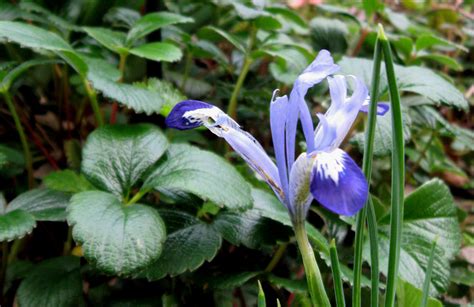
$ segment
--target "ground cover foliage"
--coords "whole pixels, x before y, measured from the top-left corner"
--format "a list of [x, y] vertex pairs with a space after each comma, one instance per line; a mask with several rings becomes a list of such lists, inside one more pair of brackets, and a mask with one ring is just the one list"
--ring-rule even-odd
[[[344, 74], [353, 74], [370, 86], [378, 22], [383, 25], [394, 55], [396, 77], [401, 97], [406, 160], [403, 223], [396, 306], [419, 306], [434, 240], [433, 264], [429, 290], [428, 306], [462, 306], [474, 299], [474, 208], [473, 153], [474, 141], [472, 109], [474, 104], [473, 70], [474, 20], [471, 1], [448, 3], [409, 1], [386, 5], [378, 1], [167, 1], [0, 1], [0, 239], [2, 243], [0, 279], [1, 306], [252, 306], [256, 305], [311, 306], [302, 264], [288, 213], [269, 188], [223, 141], [204, 129], [181, 131], [168, 129], [163, 121], [175, 104], [185, 99], [201, 99], [219, 106], [257, 138], [269, 153], [273, 149], [268, 112], [274, 88], [288, 94], [295, 79], [323, 48], [329, 50]], [[331, 239], [337, 248], [345, 298], [348, 303], [352, 294], [355, 219], [335, 215], [313, 201], [306, 225], [331, 303], [335, 304], [331, 266]], [[374, 158], [370, 193], [375, 210], [379, 236], [380, 298], [384, 293], [388, 262], [389, 243], [392, 131], [389, 113], [377, 118], [374, 140]], [[342, 147], [359, 165], [363, 162], [365, 115], [360, 114]], [[305, 99], [312, 114], [326, 110], [330, 103], [327, 82], [311, 89]], [[370, 305], [370, 249], [366, 233], [363, 248], [362, 306]], [[389, 101], [389, 88], [383, 67], [380, 76], [379, 101]], [[305, 151], [303, 133], [298, 133], [297, 152]]]

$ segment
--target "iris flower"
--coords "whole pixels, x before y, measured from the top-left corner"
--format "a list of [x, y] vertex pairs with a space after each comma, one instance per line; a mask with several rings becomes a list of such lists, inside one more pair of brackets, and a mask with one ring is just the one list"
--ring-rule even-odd
[[[359, 167], [348, 154], [339, 148], [360, 111], [367, 112], [369, 97], [367, 88], [363, 82], [354, 76], [332, 75], [340, 69], [334, 62], [328, 50], [321, 50], [315, 60], [297, 77], [290, 95], [278, 97], [278, 90], [274, 91], [270, 107], [270, 123], [276, 163], [270, 158], [257, 140], [241, 128], [239, 124], [217, 107], [205, 102], [194, 100], [186, 100], [176, 104], [165, 121], [168, 127], [183, 130], [195, 128], [203, 125], [219, 137], [224, 138], [233, 149], [247, 162], [249, 166], [265, 180], [279, 199], [287, 208], [294, 222], [305, 220], [311, 202], [315, 199], [324, 207], [337, 214], [351, 216], [358, 212], [365, 204], [368, 196], [368, 187], [366, 179]], [[315, 130], [305, 98], [307, 91], [325, 79], [328, 81], [331, 100], [331, 105], [325, 114], [317, 114], [319, 122]], [[308, 149], [295, 159], [295, 145], [298, 120], [300, 121]], [[382, 116], [389, 109], [387, 104], [378, 104], [377, 113]], [[351, 96], [348, 96], [348, 79], [353, 80], [354, 88]]]

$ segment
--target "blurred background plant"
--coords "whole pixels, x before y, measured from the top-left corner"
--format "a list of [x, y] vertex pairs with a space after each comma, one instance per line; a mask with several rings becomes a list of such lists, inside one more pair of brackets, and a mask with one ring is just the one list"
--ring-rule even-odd
[[[402, 100], [407, 160], [407, 194], [397, 302], [401, 306], [415, 306], [421, 301], [421, 291], [433, 240], [437, 236], [429, 304], [455, 306], [472, 301], [474, 280], [473, 155], [474, 140], [472, 110], [474, 102], [473, 67], [474, 15], [473, 2], [394, 1], [224, 1], [1, 1], [0, 6], [0, 179], [0, 240], [2, 244], [1, 288], [3, 304], [24, 306], [115, 305], [252, 306], [263, 293], [268, 303], [279, 300], [283, 306], [310, 306], [302, 268], [285, 209], [275, 200], [264, 183], [207, 130], [179, 132], [164, 129], [164, 118], [176, 102], [187, 98], [211, 101], [232, 115], [270, 151], [269, 102], [275, 87], [286, 93], [296, 77], [323, 48], [330, 50], [345, 74], [354, 74], [370, 82], [377, 23], [383, 23], [393, 48]], [[310, 239], [315, 248], [328, 292], [333, 301], [329, 240], [334, 239], [340, 257], [345, 296], [351, 296], [354, 231], [354, 219], [341, 218], [313, 204], [307, 224]], [[371, 191], [380, 230], [380, 267], [383, 273], [387, 266], [390, 177], [391, 125], [389, 116], [377, 118]], [[362, 156], [364, 117], [360, 116], [343, 148], [357, 160]], [[326, 83], [311, 90], [307, 98], [312, 113], [323, 111], [329, 104]], [[367, 273], [363, 282], [363, 306], [368, 305], [370, 281]], [[379, 100], [388, 100], [387, 82], [382, 72]], [[227, 153], [224, 160], [211, 152]], [[364, 259], [369, 260], [368, 248], [364, 248]], [[261, 282], [260, 296], [257, 279]]]

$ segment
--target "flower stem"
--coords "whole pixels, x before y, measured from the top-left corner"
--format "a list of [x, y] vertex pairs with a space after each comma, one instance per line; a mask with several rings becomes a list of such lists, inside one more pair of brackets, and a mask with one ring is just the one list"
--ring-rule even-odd
[[336, 246], [335, 241], [336, 240], [332, 239], [330, 245], [330, 251], [331, 265], [334, 283], [334, 288], [336, 300], [336, 306], [339, 307], [345, 307], [345, 302], [342, 282], [339, 261]]
[[293, 224], [297, 242], [299, 249], [301, 253], [305, 270], [308, 287], [312, 302], [314, 306], [323, 307], [329, 307], [330, 303], [323, 284], [321, 274], [315, 258], [314, 252], [308, 240], [304, 222], [298, 222]]
[[[120, 78], [117, 82], [123, 82], [125, 74], [126, 61], [128, 56], [128, 53], [120, 53], [119, 68], [120, 74]], [[115, 124], [119, 106], [117, 102], [116, 101], [112, 104], [112, 108], [109, 121], [110, 124]]]
[[[352, 305], [356, 307], [361, 307], [361, 285], [362, 263], [362, 252], [364, 233], [364, 229], [366, 217], [368, 216], [368, 225], [371, 255], [371, 275], [372, 279], [371, 292], [371, 307], [378, 307], [379, 283], [378, 250], [377, 228], [374, 208], [369, 196], [369, 201], [357, 216], [354, 259], [354, 280], [352, 301]], [[380, 79], [380, 74], [382, 54], [379, 38], [377, 38], [374, 53], [370, 99], [367, 125], [365, 137], [363, 164], [363, 171], [368, 183], [370, 192], [370, 184], [372, 167], [374, 140], [375, 135], [377, 102]], [[367, 210], [369, 211], [367, 216]]]
[[5, 101], [13, 118], [17, 132], [18, 132], [22, 146], [25, 158], [26, 166], [28, 177], [28, 185], [30, 189], [34, 186], [33, 169], [33, 165], [32, 156], [28, 142], [23, 128], [11, 96], [7, 90], [2, 92]]
[[237, 103], [237, 99], [248, 72], [251, 64], [252, 64], [253, 60], [251, 56], [251, 52], [255, 43], [256, 37], [257, 28], [253, 25], [250, 31], [250, 41], [244, 59], [243, 65], [231, 96], [228, 107], [227, 112], [228, 115], [234, 118], [236, 118]]
[[392, 138], [393, 142], [392, 149], [392, 170], [391, 207], [390, 230], [390, 242], [388, 266], [387, 282], [385, 302], [385, 307], [390, 307], [394, 306], [396, 290], [396, 284], [398, 276], [401, 240], [403, 216], [404, 186], [405, 179], [404, 144], [401, 105], [390, 46], [389, 42], [383, 33], [383, 29], [380, 25], [380, 31], [383, 35], [379, 36], [382, 48], [388, 82], [391, 105], [392, 123]]
[[287, 245], [286, 243], [282, 244], [281, 244], [276, 251], [270, 262], [267, 266], [264, 271], [267, 273], [270, 273], [275, 267], [278, 263], [282, 257], [286, 249]]
[[103, 126], [104, 124], [104, 120], [98, 103], [96, 91], [91, 87], [89, 81], [85, 78], [84, 77], [83, 81], [85, 89], [90, 101], [96, 120], [98, 126]]

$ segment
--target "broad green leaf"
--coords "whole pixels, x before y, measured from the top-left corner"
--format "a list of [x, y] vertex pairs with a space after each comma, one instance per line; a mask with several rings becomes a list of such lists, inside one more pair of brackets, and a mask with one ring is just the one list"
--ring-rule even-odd
[[158, 166], [149, 176], [146, 180], [144, 186], [146, 188], [156, 188], [158, 191], [163, 190], [180, 191], [194, 194], [205, 200], [209, 200], [220, 206], [240, 210], [251, 207], [252, 202], [249, 185], [243, 178], [227, 161], [211, 152], [205, 151], [193, 146], [182, 144], [174, 144], [169, 147], [167, 154], [167, 161]]
[[[413, 66], [404, 67], [399, 65], [395, 65], [395, 70], [399, 89], [403, 92], [409, 92], [418, 94], [427, 98], [431, 101], [433, 105], [442, 105], [453, 106], [462, 109], [467, 109], [468, 105], [466, 100], [461, 92], [452, 84], [435, 73], [431, 70], [426, 68]], [[371, 83], [371, 74], [373, 61], [366, 59], [344, 57], [338, 64], [340, 65], [344, 74], [351, 74], [363, 79], [367, 85]], [[381, 72], [380, 92], [383, 93], [387, 91], [387, 83], [384, 70], [382, 67]]]
[[156, 92], [160, 97], [161, 103], [162, 101], [162, 106], [160, 112], [161, 115], [166, 116], [170, 113], [171, 109], [179, 102], [185, 100], [186, 98], [181, 92], [170, 83], [166, 81], [155, 78], [150, 78], [144, 83], [137, 83], [134, 85], [142, 86], [153, 92]]
[[195, 21], [191, 18], [187, 17], [173, 13], [169, 12], [157, 12], [148, 14], [139, 19], [133, 26], [128, 33], [127, 38], [127, 43], [130, 44], [134, 41], [147, 35], [152, 32], [157, 30], [165, 26], [181, 23], [189, 23]]
[[70, 195], [62, 192], [48, 189], [33, 189], [21, 194], [11, 201], [7, 208], [7, 212], [19, 210], [27, 212], [33, 216], [37, 221], [64, 221], [66, 218], [66, 208], [69, 203]]
[[121, 125], [107, 126], [97, 129], [89, 135], [83, 150], [83, 159], [81, 169], [88, 180], [97, 187], [103, 190], [108, 191], [120, 197], [126, 197], [129, 193], [131, 188], [135, 186], [141, 178], [144, 173], [160, 158], [165, 151], [168, 144], [166, 139], [162, 132], [155, 126], [148, 124], [139, 124], [135, 125]]
[[229, 61], [225, 53], [220, 49], [213, 43], [203, 39], [201, 39], [191, 45], [193, 55], [197, 57], [204, 58], [208, 58], [212, 59], [216, 61], [220, 64], [224, 66], [229, 66]]
[[27, 234], [31, 233], [33, 229], [36, 225], [36, 222], [33, 216], [27, 212], [22, 210], [11, 210], [5, 213], [0, 213], [0, 242], [9, 241], [23, 237]]
[[66, 41], [56, 34], [35, 26], [18, 22], [0, 21], [0, 37], [16, 43], [23, 47], [31, 48], [36, 51], [41, 50], [46, 50], [54, 52], [74, 68], [77, 72], [83, 76], [85, 76], [87, 72], [87, 66], [81, 58]]
[[[197, 98], [206, 96], [210, 92], [211, 92], [213, 88], [210, 84], [203, 80], [190, 77], [185, 79], [184, 93], [188, 96], [196, 99]], [[174, 82], [177, 86], [181, 86], [184, 82], [184, 75], [171, 71], [167, 71], [166, 76], [170, 80]]]
[[86, 306], [83, 295], [83, 287], [80, 269], [80, 258], [71, 256], [49, 259], [44, 261], [39, 264], [32, 267], [26, 277], [21, 283], [17, 293], [18, 304], [23, 307], [50, 306]]
[[120, 27], [128, 29], [132, 27], [136, 22], [137, 20], [141, 18], [140, 13], [135, 10], [125, 7], [112, 7], [106, 14], [103, 19], [106, 22], [110, 24], [114, 27]]
[[423, 34], [418, 37], [415, 44], [416, 50], [419, 51], [424, 49], [428, 49], [434, 46], [449, 46], [454, 47], [463, 51], [467, 52], [468, 50], [467, 48], [461, 45], [457, 44], [433, 34]]
[[64, 19], [54, 14], [50, 11], [33, 2], [29, 2], [25, 1], [26, 2], [19, 2], [19, 6], [22, 10], [30, 13], [34, 13], [43, 18], [47, 21], [47, 23], [53, 26], [58, 30], [65, 36], [71, 31], [75, 30], [79, 30], [79, 27], [78, 27]]
[[463, 68], [461, 64], [454, 58], [445, 55], [439, 54], [423, 54], [425, 55], [421, 55], [417, 56], [417, 60], [418, 59], [426, 61], [433, 61], [443, 65], [454, 70], [458, 71], [462, 71]]
[[160, 213], [166, 222], [168, 235], [164, 244], [163, 251], [161, 255], [158, 259], [143, 270], [139, 275], [145, 277], [149, 280], [158, 280], [168, 275], [175, 276], [183, 273], [186, 271], [194, 271], [206, 261], [211, 261], [217, 253], [221, 245], [222, 240], [219, 234], [212, 225], [203, 222], [188, 213], [172, 210], [162, 210]]
[[330, 19], [323, 17], [317, 17], [312, 19], [310, 23], [312, 41], [314, 50], [326, 49], [332, 52], [339, 53], [343, 53], [347, 50], [348, 44], [346, 38], [349, 34], [348, 26], [344, 23], [336, 19]]
[[340, 6], [334, 5], [325, 4], [322, 4], [318, 5], [318, 9], [320, 9], [329, 13], [330, 13], [343, 16], [348, 18], [355, 22], [356, 24], [361, 25], [361, 22], [348, 8], [344, 8]]
[[271, 14], [276, 15], [282, 16], [285, 20], [289, 21], [302, 29], [307, 29], [308, 26], [306, 21], [299, 14], [293, 10], [290, 9], [283, 6], [271, 6], [273, 7], [268, 7], [264, 9]]
[[283, 288], [290, 292], [294, 292], [305, 293], [307, 292], [307, 284], [305, 280], [299, 280], [283, 278], [270, 274], [268, 277], [268, 281], [273, 285], [279, 288]]
[[211, 40], [215, 35], [216, 34], [226, 40], [243, 53], [247, 52], [245, 47], [243, 43], [234, 35], [223, 30], [222, 29], [211, 26], [207, 26], [199, 30], [198, 35], [201, 38]]
[[56, 34], [35, 26], [20, 22], [0, 21], [0, 37], [5, 37], [8, 41], [12, 41], [17, 43], [24, 47], [27, 47], [35, 49], [40, 49], [56, 51], [72, 50], [69, 44]]
[[73, 228], [73, 239], [82, 246], [85, 258], [99, 269], [109, 274], [126, 275], [148, 265], [160, 256], [166, 236], [165, 226], [160, 216], [155, 209], [139, 204], [124, 206], [116, 196], [105, 192], [97, 191], [86, 191], [74, 195], [68, 208], [68, 222]]
[[130, 53], [140, 57], [155, 61], [175, 62], [181, 59], [182, 53], [180, 49], [174, 45], [170, 43], [162, 42], [155, 42], [141, 45], [130, 50]]
[[370, 17], [371, 16], [376, 12], [383, 8], [384, 5], [378, 0], [363, 0], [362, 3], [366, 16]]
[[[457, 210], [448, 187], [440, 179], [433, 179], [420, 187], [407, 197], [404, 204], [404, 218], [402, 234], [403, 241], [401, 247], [399, 276], [417, 287], [422, 288], [425, 276], [425, 271], [428, 261], [432, 242], [437, 237], [439, 238], [436, 246], [430, 290], [431, 295], [444, 292], [449, 283], [450, 263], [458, 253], [461, 241], [461, 237], [457, 214]], [[389, 215], [380, 221], [379, 228], [380, 233], [379, 238], [380, 245], [379, 254], [380, 268], [386, 274], [389, 246]], [[369, 259], [368, 243], [364, 250], [364, 256]]]
[[406, 31], [411, 27], [411, 23], [409, 19], [406, 14], [402, 13], [396, 12], [387, 7], [386, 9], [385, 7], [385, 13], [388, 19], [393, 26], [397, 29], [402, 32]]
[[298, 50], [293, 47], [289, 48], [275, 49], [270, 50], [266, 49], [263, 52], [277, 56], [274, 62], [270, 64], [270, 71], [273, 77], [277, 80], [286, 84], [290, 85], [295, 81], [297, 77], [304, 69], [308, 65], [308, 61], [304, 54], [303, 54]]
[[[391, 109], [385, 115], [381, 116], [377, 116], [376, 121], [374, 140], [374, 144], [373, 153], [376, 156], [385, 156], [390, 154], [392, 149], [392, 132], [391, 113]], [[409, 115], [406, 109], [402, 109], [403, 123], [404, 137], [406, 143], [410, 140], [411, 136], [410, 128], [411, 122]], [[359, 132], [351, 139], [351, 143], [355, 144], [360, 152], [363, 152], [364, 148], [365, 136], [365, 132]]]
[[10, 177], [22, 173], [24, 170], [25, 162], [24, 157], [22, 152], [16, 149], [8, 147], [4, 145], [0, 144], [0, 176]]
[[408, 59], [411, 55], [413, 50], [413, 41], [410, 37], [406, 36], [398, 36], [391, 40], [391, 42], [399, 52], [403, 54]]
[[213, 224], [217, 230], [221, 233], [222, 237], [234, 245], [238, 245], [242, 244], [249, 248], [255, 249], [260, 248], [266, 245], [273, 245], [278, 241], [283, 241], [288, 240], [288, 234], [292, 234], [288, 228], [268, 218], [262, 216], [260, 212], [255, 209], [251, 209], [244, 212], [230, 212], [228, 211], [219, 213], [214, 220]]
[[3, 91], [8, 91], [15, 80], [18, 77], [27, 70], [32, 67], [38, 65], [44, 65], [49, 64], [60, 63], [61, 62], [57, 60], [45, 59], [35, 59], [37, 60], [32, 60], [26, 61], [17, 66], [12, 69], [2, 78], [0, 78], [0, 92]]
[[118, 54], [127, 53], [129, 49], [125, 45], [126, 34], [120, 32], [111, 30], [106, 28], [94, 27], [83, 27], [83, 29], [86, 33], [108, 49]]
[[[421, 289], [417, 288], [412, 284], [401, 279], [399, 279], [397, 285], [397, 306], [401, 307], [416, 306], [421, 306], [422, 298], [423, 293]], [[441, 307], [444, 305], [440, 301], [434, 298], [429, 297], [426, 307]]]
[[56, 171], [51, 173], [44, 177], [43, 182], [46, 187], [53, 190], [71, 193], [75, 193], [90, 190], [95, 190], [94, 186], [88, 181], [85, 178], [82, 174], [79, 174], [72, 170], [66, 169], [67, 170]]
[[91, 82], [92, 87], [102, 93], [102, 95], [120, 103], [132, 109], [137, 113], [145, 113], [149, 115], [153, 113], [159, 113], [162, 106], [162, 102], [158, 93], [151, 91], [139, 86], [117, 82], [120, 75], [116, 68], [112, 66], [108, 63], [102, 60], [96, 59], [86, 58], [90, 68], [88, 72], [87, 77]]

